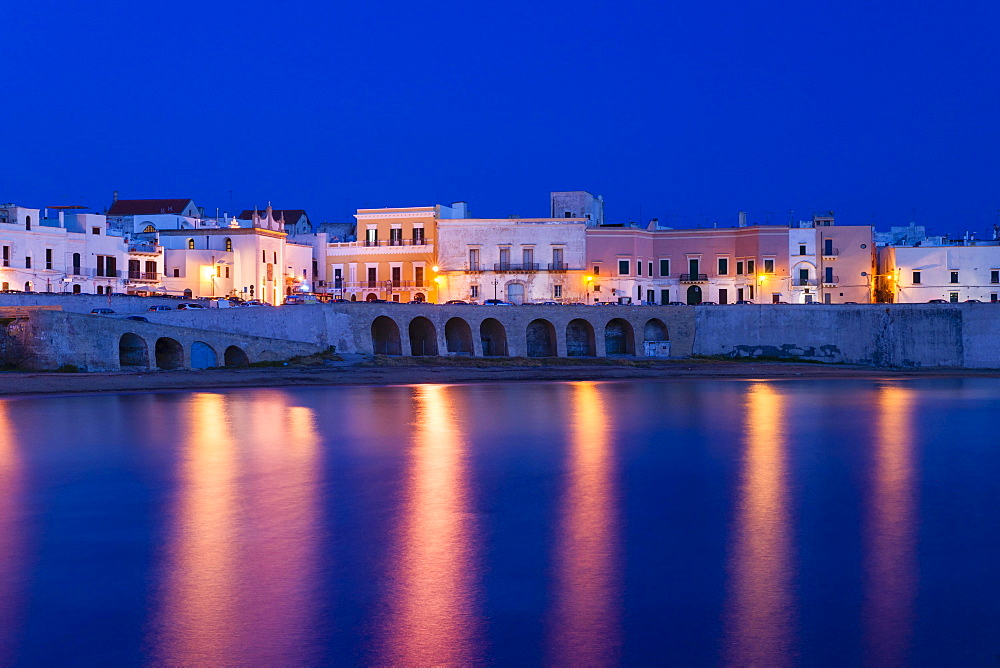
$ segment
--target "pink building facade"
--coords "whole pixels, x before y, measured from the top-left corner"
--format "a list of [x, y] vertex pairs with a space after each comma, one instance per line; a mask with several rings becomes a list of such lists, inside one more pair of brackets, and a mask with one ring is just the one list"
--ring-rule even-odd
[[[874, 266], [870, 227], [823, 227], [823, 239], [819, 243], [821, 257], [830, 240], [842, 236], [846, 242], [827, 258], [828, 263], [839, 262], [837, 275], [814, 263], [808, 275], [802, 273], [802, 258], [797, 258], [796, 273], [792, 272], [791, 236], [802, 237], [799, 228], [774, 226], [673, 230], [602, 226], [587, 229], [588, 286], [587, 303], [615, 302], [669, 304], [730, 303], [800, 303], [818, 301], [827, 303], [870, 302], [872, 293], [869, 282]], [[851, 279], [850, 288], [839, 289], [840, 273]], [[801, 233], [818, 234], [811, 224]], [[818, 247], [814, 240], [809, 246], [811, 251]]]

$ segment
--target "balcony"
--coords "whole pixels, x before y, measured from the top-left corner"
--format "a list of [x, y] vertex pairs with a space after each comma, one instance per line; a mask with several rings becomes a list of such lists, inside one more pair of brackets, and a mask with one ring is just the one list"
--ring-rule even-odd
[[838, 256], [840, 252], [838, 248], [834, 248], [824, 248], [822, 255], [823, 258], [834, 259]]
[[817, 279], [803, 278], [793, 278], [793, 286], [798, 287], [814, 287], [818, 285]]
[[128, 245], [128, 252], [135, 254], [144, 254], [159, 255], [158, 248], [155, 244], [145, 243], [132, 243]]
[[520, 264], [502, 263], [496, 263], [494, 266], [494, 272], [521, 273], [535, 272], [539, 271], [539, 263], [524, 263]]
[[686, 273], [684, 274], [680, 274], [679, 279], [680, 283], [699, 283], [708, 281], [708, 274], [698, 274]]
[[568, 264], [564, 262], [552, 262], [547, 265], [547, 270], [553, 272], [565, 272], [569, 270]]
[[466, 265], [465, 269], [465, 273], [482, 273], [485, 269], [482, 264], [476, 263], [470, 263]]
[[139, 281], [158, 282], [161, 278], [161, 273], [153, 272], [128, 271], [128, 279], [135, 281]]
[[335, 244], [338, 245], [349, 245], [369, 247], [407, 246], [419, 246], [428, 245], [424, 239], [400, 239], [378, 240], [369, 240], [367, 239], [360, 242], [348, 242], [345, 244]]
[[840, 281], [839, 276], [828, 275], [823, 278], [823, 286], [832, 286], [837, 285]]

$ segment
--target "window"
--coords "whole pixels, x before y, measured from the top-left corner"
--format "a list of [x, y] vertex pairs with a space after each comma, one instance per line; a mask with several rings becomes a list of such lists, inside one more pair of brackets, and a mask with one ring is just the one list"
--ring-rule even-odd
[[100, 231], [101, 231], [100, 227], [92, 227], [92, 235], [100, 235]]
[[736, 273], [737, 275], [741, 275], [744, 273], [743, 268], [744, 270], [744, 265], [743, 261], [737, 261], [736, 266]]
[[470, 297], [474, 299], [479, 297], [479, 286], [477, 285], [471, 285], [470, 288]]
[[659, 264], [659, 273], [661, 277], [665, 277], [669, 275], [670, 271], [670, 259], [660, 259]]
[[747, 274], [754, 274], [755, 272], [755, 261], [753, 260], [748, 260], [747, 263]]
[[179, 277], [179, 268], [174, 268], [173, 271], [173, 277]]
[[522, 259], [523, 269], [531, 269], [533, 265], [533, 248], [522, 248]]
[[31, 216], [26, 216], [26, 230], [30, 230], [31, 228]]
[[391, 228], [390, 231], [389, 246], [402, 246], [402, 228]]
[[636, 275], [641, 277], [642, 273], [643, 264], [641, 260], [638, 260], [636, 264]]
[[72, 257], [72, 273], [75, 275], [80, 275], [82, 266], [80, 253], [74, 253]]
[[508, 270], [510, 265], [510, 248], [499, 248], [500, 268], [502, 270]]
[[950, 283], [957, 284], [959, 281], [959, 272], [957, 271], [953, 271], [951, 272], [950, 273]]
[[191, 250], [195, 249], [195, 242], [193, 238], [189, 238], [188, 240], [187, 238], [187, 249]]
[[564, 218], [571, 218], [573, 217], [571, 212], [567, 211], [565, 212], [564, 213]]
[[149, 234], [157, 232], [156, 231], [156, 229], [152, 224], [148, 225], [144, 228], [143, 233]]
[[480, 249], [469, 249], [469, 271], [480, 271]]
[[53, 254], [52, 249], [45, 249], [45, 269], [50, 270], [53, 268]]
[[377, 275], [377, 269], [374, 267], [368, 267], [367, 270], [367, 275], [368, 287], [372, 288], [376, 287]]
[[764, 259], [764, 273], [769, 274], [774, 274], [774, 259]]
[[921, 284], [921, 272], [919, 271], [913, 271], [912, 274], [912, 283], [915, 285]]
[[754, 287], [755, 286], [752, 285], [748, 286], [749, 294], [749, 299], [752, 300], [754, 299]]
[[266, 263], [266, 251], [262, 250], [262, 263]]
[[991, 283], [996, 284], [1000, 283], [1000, 271], [996, 270], [991, 270]]
[[832, 239], [824, 239], [824, 255], [830, 256], [834, 254], [832, 243], [833, 243]]
[[216, 264], [216, 277], [221, 279], [222, 275], [222, 265], [220, 265]]
[[413, 228], [413, 245], [424, 245], [425, 241], [424, 232], [424, 228], [420, 227], [421, 228]]
[[662, 289], [660, 292], [660, 305], [667, 305], [669, 302], [669, 289]]
[[25, 259], [25, 268], [31, 269], [32, 265], [32, 260], [31, 256], [26, 256]]
[[554, 298], [562, 298], [562, 290], [563, 286], [561, 285], [554, 285], [553, 288], [553, 294]]
[[600, 267], [599, 265], [595, 265], [593, 268], [593, 273], [596, 277], [596, 275], [600, 275]]
[[424, 267], [419, 266], [414, 268], [414, 282], [417, 287], [424, 287]]
[[225, 241], [225, 251], [228, 252], [232, 252], [233, 250], [233, 246], [231, 238], [226, 238]]
[[11, 254], [10, 250], [10, 246], [2, 246], [2, 267], [10, 267], [10, 258]]
[[273, 263], [276, 264], [277, 264], [277, 254], [275, 250], [273, 253]]
[[564, 262], [564, 248], [553, 248], [552, 253], [553, 265], [553, 269], [560, 270], [566, 269]]
[[718, 275], [728, 275], [728, 258], [718, 258]]
[[[649, 261], [648, 266], [648, 275], [652, 277], [653, 275], [653, 263]], [[649, 301], [653, 301], [651, 298]]]
[[156, 279], [157, 270], [157, 264], [155, 260], [153, 261], [146, 261], [145, 268], [146, 278]]
[[806, 255], [806, 246], [804, 245], [799, 245], [799, 255]]
[[998, 293], [991, 293], [990, 296], [990, 301], [994, 303], [998, 301]]
[[833, 274], [833, 267], [824, 267], [824, 282], [829, 283], [834, 283], [835, 281]]
[[630, 264], [629, 260], [618, 260], [618, 271], [619, 275], [629, 275], [629, 264]]
[[378, 242], [378, 238], [377, 229], [367, 229], [366, 233], [365, 246], [376, 246]]
[[392, 287], [396, 288], [400, 287], [401, 283], [401, 267], [391, 267], [391, 275]]

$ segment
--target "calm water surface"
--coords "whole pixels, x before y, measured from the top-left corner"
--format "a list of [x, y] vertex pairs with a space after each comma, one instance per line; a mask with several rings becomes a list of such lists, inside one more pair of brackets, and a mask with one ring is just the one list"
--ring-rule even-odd
[[995, 665], [1000, 654], [1000, 380], [935, 379], [924, 381], [690, 381], [374, 387], [110, 395], [0, 401], [0, 663], [216, 665], [375, 664], [515, 664]]

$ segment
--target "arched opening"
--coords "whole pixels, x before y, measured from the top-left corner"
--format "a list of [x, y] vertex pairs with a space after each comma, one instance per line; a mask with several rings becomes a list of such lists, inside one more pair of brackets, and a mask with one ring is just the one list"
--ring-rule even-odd
[[498, 320], [491, 318], [484, 319], [480, 326], [480, 333], [483, 356], [504, 356], [508, 355], [508, 350], [506, 332], [504, 327]]
[[81, 287], [79, 284], [75, 284], [72, 288], [72, 293], [75, 294], [80, 294], [81, 292]]
[[158, 339], [155, 345], [155, 350], [156, 366], [161, 369], [167, 370], [176, 369], [182, 367], [184, 362], [184, 357], [183, 348], [179, 342], [166, 336]]
[[700, 287], [696, 285], [691, 285], [687, 291], [687, 305], [699, 305], [702, 301], [702, 291]]
[[217, 366], [217, 356], [215, 350], [208, 344], [200, 341], [196, 341], [192, 344], [190, 356], [190, 367], [196, 369], [205, 369]]
[[667, 329], [664, 323], [657, 318], [653, 318], [646, 322], [643, 332], [644, 336], [644, 341], [665, 341], [669, 340]]
[[241, 366], [247, 366], [250, 362], [248, 357], [244, 350], [236, 346], [228, 346], [224, 353], [224, 365], [228, 367]]
[[423, 302], [427, 299], [426, 298], [424, 294], [420, 292], [416, 293], [415, 293], [413, 297], [413, 301], [418, 302]]
[[186, 299], [191, 299], [193, 295], [193, 293], [191, 289], [185, 289], [183, 292], [183, 297]]
[[536, 319], [527, 325], [526, 334], [526, 348], [528, 357], [552, 357], [556, 356], [556, 334], [554, 326], [549, 321], [542, 319]]
[[595, 336], [593, 327], [587, 320], [581, 319], [574, 319], [567, 325], [566, 332], [566, 352], [567, 356], [596, 356], [595, 341]]
[[225, 238], [225, 251], [228, 252], [232, 252], [233, 250], [233, 246], [231, 238]]
[[377, 299], [378, 299], [377, 295], [374, 293], [370, 293], [366, 296], [365, 301], [368, 302], [373, 302]]
[[445, 328], [445, 333], [448, 353], [467, 355], [473, 355], [473, 341], [471, 328], [465, 320], [457, 317], [453, 317], [447, 321]]
[[606, 355], [635, 355], [634, 335], [634, 331], [630, 323], [624, 319], [616, 318], [609, 321], [605, 328], [605, 343]]
[[189, 238], [188, 240], [187, 238], [187, 247], [190, 251], [195, 249], [195, 242], [193, 238]]
[[121, 367], [141, 367], [145, 368], [149, 366], [149, 362], [148, 347], [144, 339], [133, 333], [126, 333], [121, 336], [119, 343], [119, 362]]
[[522, 305], [524, 301], [524, 284], [516, 282], [512, 282], [506, 286], [507, 297], [507, 301], [517, 305]]
[[30, 281], [26, 281], [24, 285], [24, 291], [27, 292], [31, 292], [32, 290], [32, 284]]
[[31, 216], [29, 215], [30, 216], [26, 216], [26, 230], [30, 230], [31, 228]]
[[356, 302], [357, 300], [357, 295], [355, 294], [351, 294], [350, 299], [351, 302]]
[[380, 316], [373, 321], [372, 327], [373, 353], [384, 355], [402, 355], [400, 331], [395, 321], [386, 316]]
[[74, 253], [72, 257], [72, 272], [74, 275], [78, 275], [82, 273], [81, 254], [79, 253]]
[[412, 356], [434, 356], [438, 355], [436, 331], [431, 321], [423, 317], [416, 317], [410, 323], [408, 329]]

